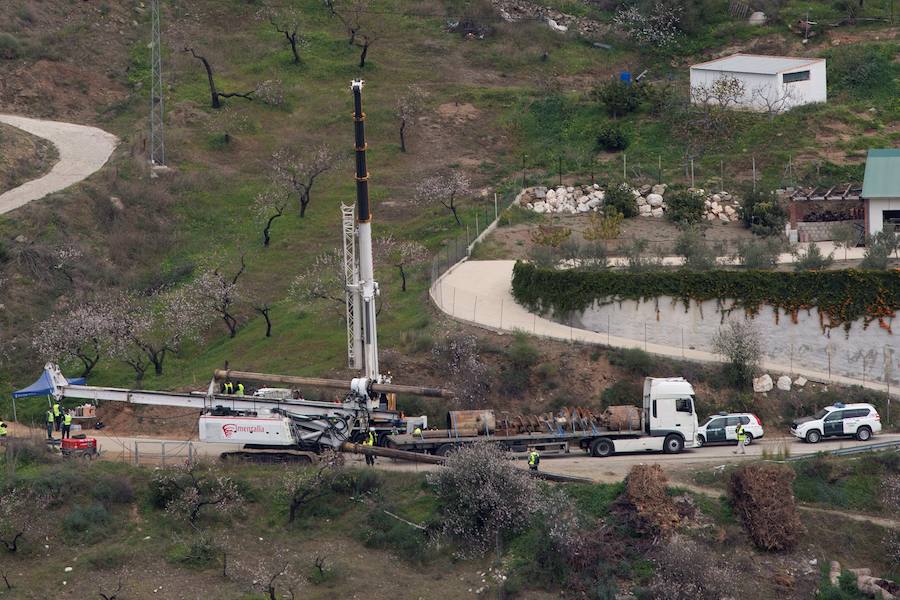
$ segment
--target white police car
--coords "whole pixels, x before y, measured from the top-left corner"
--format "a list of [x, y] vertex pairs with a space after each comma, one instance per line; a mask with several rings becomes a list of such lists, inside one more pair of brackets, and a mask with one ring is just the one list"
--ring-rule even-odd
[[880, 432], [882, 428], [880, 417], [875, 408], [870, 404], [859, 403], [852, 404], [837, 403], [822, 409], [811, 417], [796, 418], [791, 425], [791, 434], [810, 443], [818, 443], [823, 437], [846, 436], [854, 436], [861, 441], [867, 441], [876, 433]]
[[714, 443], [737, 443], [736, 429], [739, 422], [743, 424], [745, 433], [745, 445], [749, 445], [752, 441], [763, 437], [764, 431], [760, 419], [752, 413], [726, 413], [722, 412], [707, 419], [698, 429], [698, 439], [701, 446]]

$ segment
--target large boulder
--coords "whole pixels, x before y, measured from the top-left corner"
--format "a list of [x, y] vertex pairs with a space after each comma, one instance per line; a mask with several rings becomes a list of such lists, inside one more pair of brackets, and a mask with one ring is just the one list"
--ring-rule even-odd
[[664, 195], [665, 192], [667, 187], [666, 184], [657, 184], [652, 186], [651, 191], [654, 194]]
[[533, 191], [533, 197], [537, 199], [542, 199], [546, 198], [547, 194], [547, 190], [544, 188], [535, 188]]
[[788, 375], [783, 375], [778, 378], [776, 385], [778, 389], [784, 391], [790, 391], [792, 383], [791, 379]]
[[793, 385], [800, 387], [804, 387], [808, 382], [807, 378], [803, 377], [804, 376], [799, 376], [793, 383]]
[[638, 206], [639, 210], [639, 215], [647, 217], [647, 216], [651, 216], [651, 212], [652, 210], [650, 206], [646, 204], [645, 204]]
[[652, 208], [651, 213], [652, 217], [662, 217], [664, 213], [663, 209], [660, 207], [656, 207], [658, 208]]
[[765, 24], [767, 19], [765, 13], [760, 11], [756, 11], [749, 16], [748, 23], [754, 26], [760, 26]]
[[662, 195], [654, 193], [650, 193], [646, 198], [649, 205], [653, 208], [659, 207], [663, 204], [663, 199]]
[[534, 204], [533, 211], [537, 213], [543, 213], [548, 212], [548, 206], [543, 202], [538, 202]]
[[769, 374], [765, 374], [753, 380], [753, 389], [755, 393], [764, 393], [772, 390], [774, 386], [773, 385], [773, 380]]

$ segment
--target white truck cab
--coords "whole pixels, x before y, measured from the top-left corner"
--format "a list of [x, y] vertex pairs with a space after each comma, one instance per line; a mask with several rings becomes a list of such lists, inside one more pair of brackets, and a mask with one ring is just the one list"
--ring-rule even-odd
[[[699, 447], [698, 434], [699, 425], [694, 403], [694, 389], [688, 381], [681, 377], [671, 378], [657, 378], [647, 377], [644, 382], [643, 395], [642, 425], [640, 432], [623, 432], [618, 435], [609, 434], [591, 445], [593, 456], [606, 456], [614, 452], [652, 452], [679, 453], [685, 448]], [[604, 446], [602, 451], [593, 447], [611, 443], [611, 447]]]

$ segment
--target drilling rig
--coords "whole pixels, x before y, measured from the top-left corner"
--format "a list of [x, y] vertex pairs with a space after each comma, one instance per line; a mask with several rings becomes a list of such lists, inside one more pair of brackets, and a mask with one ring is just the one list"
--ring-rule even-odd
[[[404, 393], [432, 397], [451, 398], [453, 393], [442, 389], [394, 384], [379, 372], [376, 304], [379, 288], [375, 280], [372, 237], [372, 217], [369, 196], [366, 154], [365, 117], [362, 107], [363, 80], [354, 80], [351, 84], [354, 106], [356, 205], [341, 205], [347, 321], [347, 353], [350, 368], [358, 370], [361, 375], [349, 381], [224, 370], [216, 370], [205, 394], [134, 390], [69, 384], [57, 365], [49, 363], [44, 367], [57, 400], [76, 399], [98, 402], [111, 401], [148, 405], [199, 408], [199, 436], [201, 441], [235, 443], [243, 448], [222, 455], [246, 458], [264, 457], [268, 460], [312, 461], [324, 449], [364, 452], [399, 458], [428, 459], [420, 455], [386, 448], [361, 448], [355, 444], [371, 431], [376, 433], [381, 447], [388, 434], [407, 432], [418, 426], [424, 429], [427, 422], [424, 417], [406, 418], [387, 407], [384, 398], [386, 394]], [[235, 380], [309, 386], [347, 390], [341, 403], [310, 401], [299, 398], [245, 397], [219, 393], [218, 381]]]

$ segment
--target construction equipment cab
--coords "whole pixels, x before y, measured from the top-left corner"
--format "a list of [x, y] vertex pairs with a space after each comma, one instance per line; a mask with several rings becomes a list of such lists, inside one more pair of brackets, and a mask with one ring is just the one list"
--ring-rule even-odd
[[[647, 377], [644, 382], [643, 396], [644, 432], [649, 437], [639, 440], [645, 445], [655, 446], [660, 445], [660, 450], [669, 453], [678, 453], [685, 447], [693, 448], [699, 446], [697, 435], [699, 427], [694, 401], [695, 397], [694, 390], [691, 384], [683, 378], [655, 378]], [[627, 444], [616, 443], [617, 451], [621, 445], [621, 450], [628, 451]], [[648, 448], [635, 448], [635, 450], [650, 449]]]

